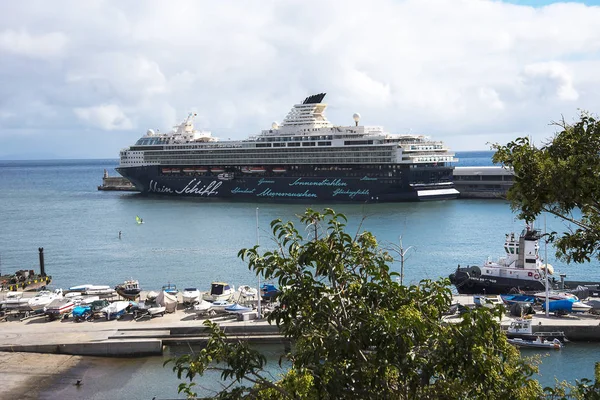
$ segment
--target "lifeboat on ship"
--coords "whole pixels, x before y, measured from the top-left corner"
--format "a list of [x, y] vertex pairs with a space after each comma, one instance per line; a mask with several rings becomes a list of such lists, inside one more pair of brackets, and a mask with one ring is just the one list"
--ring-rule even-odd
[[287, 170], [284, 168], [278, 167], [276, 167], [272, 169], [272, 172], [275, 173], [285, 173]]
[[162, 168], [162, 170], [161, 170], [163, 174], [171, 174], [172, 171], [171, 168]]
[[196, 169], [195, 167], [195, 172], [200, 173], [205, 173], [209, 171], [210, 170], [206, 167], [197, 167]]
[[242, 167], [241, 170], [244, 173], [265, 173], [266, 171], [264, 167]]
[[221, 173], [225, 172], [225, 169], [222, 167], [211, 167], [211, 172], [218, 174]]
[[194, 168], [183, 168], [183, 172], [187, 174], [195, 173], [193, 172], [195, 171]]
[[181, 169], [179, 168], [172, 168], [171, 171], [172, 174], [179, 174], [181, 171]]

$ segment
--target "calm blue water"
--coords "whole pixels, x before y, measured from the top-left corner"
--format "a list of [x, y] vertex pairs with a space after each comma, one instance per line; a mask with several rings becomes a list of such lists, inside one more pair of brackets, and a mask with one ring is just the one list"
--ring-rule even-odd
[[[217, 202], [213, 201], [146, 198], [134, 193], [97, 191], [105, 168], [114, 176], [118, 160], [60, 160], [56, 161], [0, 161], [0, 265], [3, 273], [21, 269], [38, 269], [38, 247], [44, 247], [47, 272], [53, 276], [53, 286], [64, 288], [85, 283], [115, 285], [129, 278], [138, 279], [145, 290], [157, 289], [168, 282], [182, 286], [194, 286], [208, 290], [211, 281], [224, 280], [236, 285], [253, 283], [257, 279], [237, 257], [239, 248], [253, 246], [256, 242], [256, 210], [259, 206], [260, 245], [267, 247], [272, 245], [269, 234], [269, 222], [274, 219], [295, 220], [295, 215], [302, 213], [308, 205], [290, 205]], [[500, 256], [505, 233], [523, 229], [506, 202], [498, 200], [454, 200], [440, 202], [357, 205], [333, 205], [336, 211], [345, 213], [349, 219], [349, 231], [370, 230], [377, 236], [381, 246], [391, 248], [402, 237], [404, 247], [413, 246], [405, 260], [405, 282], [416, 282], [424, 278], [447, 276], [459, 264], [482, 263], [488, 256]], [[568, 266], [554, 260], [553, 251], [549, 248], [548, 261], [571, 279], [600, 280], [597, 264]], [[491, 165], [491, 152], [456, 153], [461, 165]], [[600, 351], [587, 351], [571, 359], [563, 353], [563, 357], [573, 361], [573, 367], [564, 369], [566, 373], [577, 372], [568, 379], [580, 375], [579, 358], [599, 359]], [[563, 223], [548, 217], [548, 230], [564, 231]], [[139, 226], [135, 221], [136, 214], [146, 222]], [[313, 208], [321, 209], [329, 205], [317, 204]], [[544, 365], [553, 363], [554, 355]], [[399, 271], [399, 262], [392, 267]], [[567, 361], [561, 359], [563, 367]]]

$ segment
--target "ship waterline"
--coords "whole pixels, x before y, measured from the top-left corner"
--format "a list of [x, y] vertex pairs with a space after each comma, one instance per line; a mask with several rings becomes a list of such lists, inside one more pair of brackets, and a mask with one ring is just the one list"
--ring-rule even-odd
[[380, 127], [359, 126], [360, 114], [354, 114], [355, 126], [334, 126], [326, 119], [324, 93], [306, 98], [302, 103], [294, 106], [281, 125], [273, 123], [271, 128], [245, 140], [220, 141], [208, 132], [195, 130], [193, 126], [194, 113], [168, 133], [156, 133], [150, 130], [132, 146], [121, 151], [119, 173], [130, 180], [142, 194], [249, 200], [275, 200], [358, 202], [392, 202], [449, 199], [458, 197], [459, 193], [454, 187], [452, 162], [458, 161], [442, 142], [429, 140], [426, 136], [389, 134]]

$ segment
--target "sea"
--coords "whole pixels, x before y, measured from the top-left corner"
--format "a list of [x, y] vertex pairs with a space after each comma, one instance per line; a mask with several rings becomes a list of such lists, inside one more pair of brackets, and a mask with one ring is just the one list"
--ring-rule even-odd
[[[181, 199], [145, 197], [133, 192], [98, 191], [105, 170], [114, 177], [118, 159], [86, 160], [0, 161], [0, 273], [10, 273], [20, 269], [39, 270], [38, 249], [43, 246], [46, 272], [52, 276], [52, 286], [64, 288], [82, 284], [115, 285], [132, 278], [137, 279], [144, 290], [156, 290], [169, 282], [181, 288], [192, 286], [208, 291], [211, 281], [226, 281], [236, 286], [256, 283], [256, 277], [237, 255], [239, 250], [259, 243], [264, 250], [274, 247], [269, 223], [276, 219], [299, 222], [298, 217], [308, 207], [318, 210], [330, 207], [348, 217], [347, 231], [353, 234], [368, 230], [375, 234], [381, 247], [399, 258], [398, 249], [401, 242], [404, 252], [404, 283], [411, 283], [448, 276], [458, 265], [477, 264], [502, 255], [505, 233], [522, 231], [524, 226], [506, 201], [470, 199], [414, 203], [366, 204], [287, 204], [216, 201], [204, 199]], [[177, 391], [178, 380], [169, 368], [163, 368], [161, 356], [144, 359], [109, 361], [103, 360], [85, 368], [86, 373], [94, 375], [113, 372], [112, 361], [129, 370], [129, 380], [119, 376], [119, 388], [89, 390], [84, 397], [89, 399], [122, 398], [183, 398]], [[572, 381], [582, 377], [592, 378], [594, 361], [600, 361], [600, 345], [572, 343], [562, 350], [542, 359], [540, 381], [545, 385], [551, 385], [555, 379]], [[565, 273], [570, 280], [600, 280], [600, 270], [597, 262], [579, 265], [568, 265], [555, 258], [553, 246], [547, 246], [546, 257], [558, 272]], [[458, 166], [491, 166], [492, 151], [457, 152]], [[568, 228], [561, 220], [548, 216], [536, 222], [537, 226], [548, 231], [564, 232]], [[49, 399], [60, 391], [61, 398], [70, 397], [58, 384], [47, 393]], [[390, 264], [393, 270], [400, 272], [400, 261]], [[150, 385], [148, 380], [161, 381], [161, 385]], [[143, 224], [136, 223], [136, 215], [143, 219]]]

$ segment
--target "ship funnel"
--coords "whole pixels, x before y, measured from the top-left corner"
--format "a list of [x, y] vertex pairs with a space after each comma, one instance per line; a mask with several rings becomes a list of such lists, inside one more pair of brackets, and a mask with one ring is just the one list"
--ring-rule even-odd
[[37, 250], [39, 250], [39, 257], [40, 271], [40, 275], [42, 276], [46, 276], [45, 271], [44, 257], [43, 250], [44, 250], [43, 247], [41, 247]]

